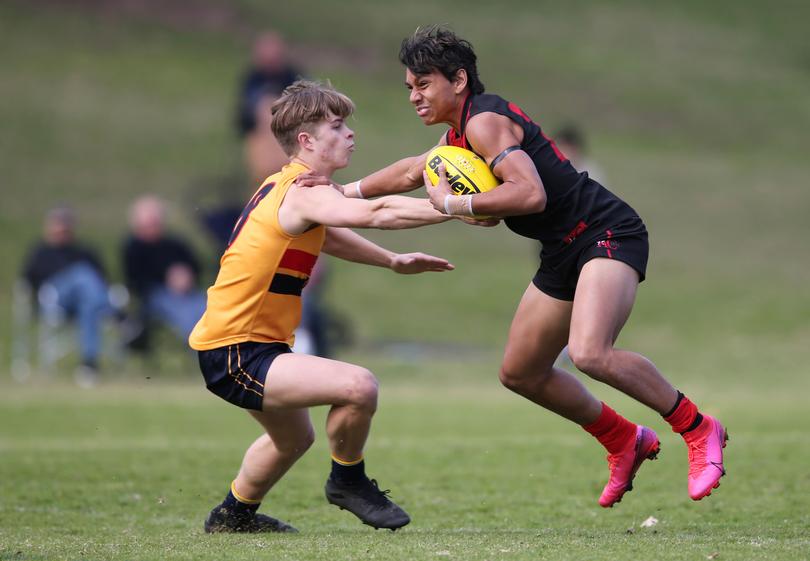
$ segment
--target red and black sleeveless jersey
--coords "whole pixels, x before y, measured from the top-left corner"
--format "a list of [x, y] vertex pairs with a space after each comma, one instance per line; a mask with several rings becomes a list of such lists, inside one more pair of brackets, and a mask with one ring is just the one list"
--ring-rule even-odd
[[628, 205], [608, 190], [588, 176], [587, 172], [578, 172], [550, 138], [545, 135], [538, 124], [533, 121], [516, 105], [492, 94], [468, 95], [463, 108], [460, 131], [451, 128], [446, 135], [447, 144], [475, 151], [466, 138], [465, 131], [468, 120], [479, 113], [491, 112], [506, 116], [521, 126], [523, 133], [521, 148], [532, 160], [544, 185], [547, 197], [546, 209], [540, 213], [505, 218], [506, 225], [517, 234], [541, 241], [545, 253], [567, 245], [579, 236], [597, 235], [606, 228], [636, 217], [637, 213]]

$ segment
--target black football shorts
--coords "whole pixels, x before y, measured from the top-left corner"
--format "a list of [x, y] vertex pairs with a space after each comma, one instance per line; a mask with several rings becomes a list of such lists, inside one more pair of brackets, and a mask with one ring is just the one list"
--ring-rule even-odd
[[641, 218], [635, 218], [608, 228], [601, 228], [593, 234], [574, 240], [564, 248], [549, 254], [541, 253], [541, 264], [532, 281], [538, 289], [556, 299], [573, 301], [577, 284], [581, 270], [588, 261], [595, 258], [607, 258], [623, 262], [635, 269], [639, 276], [639, 283], [645, 279], [649, 252], [648, 233]]
[[262, 411], [265, 379], [271, 364], [279, 355], [292, 352], [286, 343], [266, 343], [244, 342], [198, 352], [199, 364], [208, 390], [225, 400], [242, 408]]

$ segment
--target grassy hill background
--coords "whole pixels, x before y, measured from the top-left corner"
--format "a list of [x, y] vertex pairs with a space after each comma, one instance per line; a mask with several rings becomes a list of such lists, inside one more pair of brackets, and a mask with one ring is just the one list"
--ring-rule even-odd
[[[0, 82], [0, 166], [2, 170], [0, 245], [7, 266], [0, 272], [0, 317], [9, 317], [9, 289], [27, 245], [37, 236], [42, 215], [54, 202], [68, 202], [79, 209], [81, 237], [101, 248], [114, 278], [119, 275], [118, 245], [125, 231], [126, 206], [140, 193], [155, 191], [171, 201], [173, 227], [193, 237], [212, 265], [217, 260], [196, 225], [196, 213], [215, 198], [213, 182], [240, 169], [240, 153], [232, 128], [235, 86], [255, 31], [272, 26], [289, 38], [295, 60], [312, 77], [328, 79], [355, 99], [358, 152], [342, 179], [349, 180], [432, 144], [442, 131], [421, 126], [407, 101], [402, 69], [396, 60], [399, 41], [421, 23], [448, 22], [477, 47], [482, 78], [489, 89], [516, 101], [550, 133], [565, 122], [579, 122], [590, 136], [592, 157], [607, 171], [607, 185], [637, 208], [651, 229], [652, 253], [649, 275], [626, 336], [654, 345], [660, 359], [681, 365], [686, 347], [706, 360], [737, 361], [755, 370], [771, 366], [792, 346], [790, 364], [805, 364], [808, 327], [810, 265], [802, 246], [810, 200], [807, 185], [810, 110], [806, 94], [810, 85], [810, 55], [800, 29], [810, 10], [801, 2], [780, 2], [781, 8], [763, 12], [755, 2], [599, 3], [542, 3], [412, 2], [406, 11], [386, 2], [311, 2], [301, 7], [245, 0], [231, 3], [88, 0], [68, 6], [60, 2], [5, 2], [0, 5], [0, 58], [6, 75]], [[331, 291], [333, 305], [354, 316], [361, 339], [462, 340], [498, 348], [502, 344], [512, 310], [535, 265], [533, 245], [501, 229], [486, 232], [453, 224], [413, 232], [368, 234], [395, 249], [421, 249], [446, 256], [459, 266], [453, 275], [414, 279], [337, 263]], [[234, 181], [233, 196], [242, 200], [253, 187]]]

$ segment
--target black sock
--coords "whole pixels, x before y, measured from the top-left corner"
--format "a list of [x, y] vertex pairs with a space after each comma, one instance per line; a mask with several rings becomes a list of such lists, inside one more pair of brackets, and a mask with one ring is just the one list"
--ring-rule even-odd
[[229, 511], [238, 516], [241, 515], [253, 516], [259, 508], [260, 503], [245, 503], [240, 501], [234, 496], [233, 492], [229, 490], [229, 492], [220, 506], [227, 509]]
[[682, 435], [695, 429], [702, 423], [703, 419], [703, 418], [702, 414], [698, 413], [697, 414], [692, 424], [686, 430], [679, 434], [681, 434]]
[[364, 460], [362, 460], [358, 463], [353, 465], [344, 465], [337, 462], [333, 458], [332, 462], [331, 477], [334, 481], [344, 483], [356, 483], [364, 481], [366, 477], [364, 466]]

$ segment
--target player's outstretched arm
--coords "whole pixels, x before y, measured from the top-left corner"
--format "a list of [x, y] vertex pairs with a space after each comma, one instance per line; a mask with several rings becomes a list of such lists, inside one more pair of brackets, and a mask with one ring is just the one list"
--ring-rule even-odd
[[388, 268], [400, 274], [413, 274], [425, 272], [439, 272], [453, 270], [454, 266], [444, 259], [420, 253], [397, 254], [379, 246], [347, 228], [328, 227], [323, 252], [349, 261]]
[[[423, 185], [423, 172], [425, 168], [425, 163], [428, 155], [435, 147], [421, 155], [402, 159], [357, 181], [347, 184], [343, 187], [344, 193], [347, 197], [353, 197], [366, 198], [384, 195], [400, 193], [413, 190]], [[445, 134], [439, 138], [437, 145], [446, 145]]]
[[295, 234], [301, 233], [312, 224], [341, 227], [387, 229], [406, 229], [448, 221], [450, 217], [434, 209], [429, 200], [400, 196], [388, 196], [373, 200], [366, 200], [346, 198], [331, 186], [322, 186], [310, 188], [291, 186], [279, 211], [279, 218], [282, 226], [288, 233]]
[[[422, 173], [424, 169], [427, 156], [435, 147], [423, 154], [416, 156], [404, 158], [359, 180], [348, 183], [344, 185], [339, 185], [315, 172], [303, 174], [296, 180], [296, 184], [303, 187], [311, 187], [326, 184], [331, 184], [342, 191], [345, 196], [351, 198], [369, 198], [386, 195], [396, 194], [410, 191], [422, 186]], [[446, 145], [444, 134], [439, 140], [438, 145]]]
[[428, 152], [421, 155], [405, 158], [398, 161], [359, 180], [347, 184], [343, 187], [344, 193], [347, 197], [360, 198], [366, 198], [407, 192], [422, 186], [422, 173]]
[[313, 187], [325, 184], [330, 184], [342, 191], [345, 197], [365, 199], [378, 196], [395, 194], [410, 191], [422, 185], [421, 171], [423, 170], [427, 153], [422, 155], [402, 159], [362, 179], [342, 185], [336, 183], [315, 172], [304, 173], [296, 179], [296, 185], [303, 187]]

